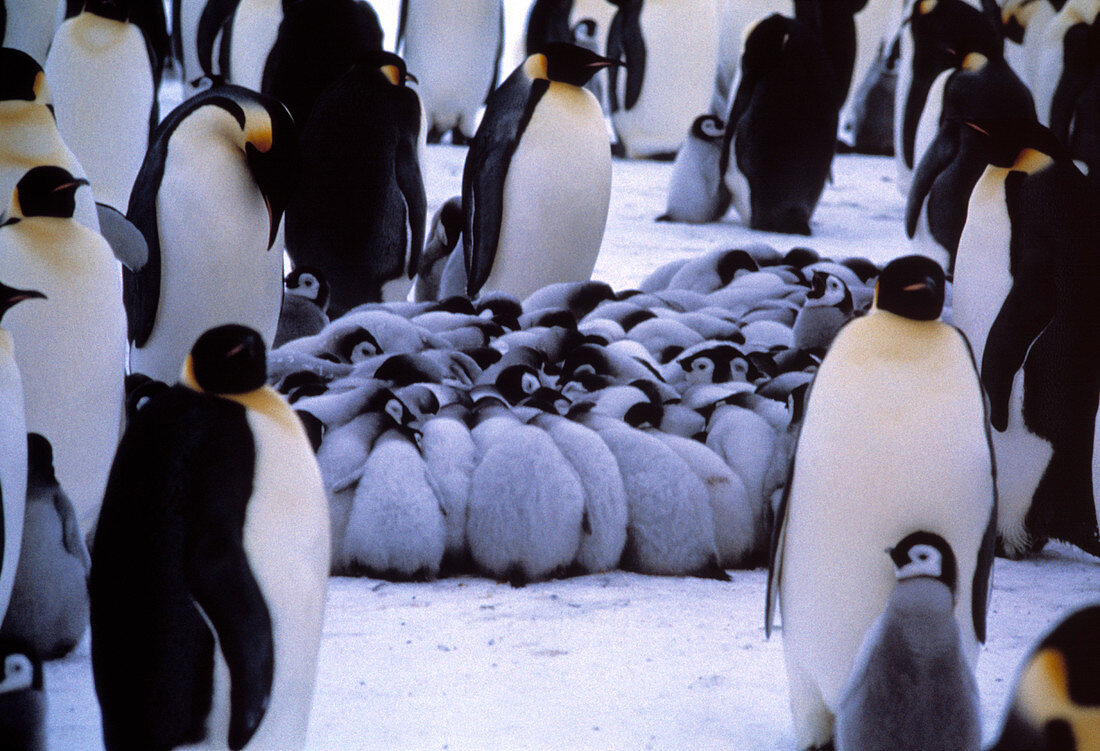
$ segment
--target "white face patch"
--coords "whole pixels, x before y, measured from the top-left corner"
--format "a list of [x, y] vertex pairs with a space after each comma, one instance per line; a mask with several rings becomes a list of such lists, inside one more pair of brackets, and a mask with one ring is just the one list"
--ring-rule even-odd
[[691, 364], [690, 370], [686, 373], [686, 380], [691, 383], [708, 384], [713, 382], [713, 375], [715, 367], [713, 361], [705, 357], [698, 357]]
[[319, 281], [313, 274], [307, 273], [302, 273], [299, 278], [295, 293], [308, 298], [312, 300], [316, 300], [319, 292]]
[[12, 654], [5, 657], [3, 679], [0, 683], [0, 694], [23, 690], [31, 687], [33, 683], [33, 664], [27, 656], [22, 654]]
[[748, 380], [748, 363], [744, 360], [740, 358], [737, 358], [732, 361], [730, 366], [731, 372], [731, 380], [746, 381]]
[[398, 399], [390, 399], [385, 406], [385, 412], [390, 416], [400, 425], [404, 424], [405, 407]]
[[913, 545], [909, 552], [910, 562], [898, 569], [896, 575], [899, 580], [921, 576], [936, 578], [942, 577], [942, 559], [940, 551], [933, 546], [924, 544]]
[[539, 379], [533, 373], [524, 373], [521, 379], [521, 388], [523, 392], [529, 395], [535, 392], [541, 385]]
[[350, 354], [350, 360], [353, 365], [374, 356], [378, 354], [376, 349], [371, 343], [363, 341], [355, 345]]

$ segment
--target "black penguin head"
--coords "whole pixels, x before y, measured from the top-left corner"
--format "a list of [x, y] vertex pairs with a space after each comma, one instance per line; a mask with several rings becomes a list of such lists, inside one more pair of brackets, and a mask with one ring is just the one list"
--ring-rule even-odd
[[924, 531], [918, 531], [908, 535], [895, 546], [887, 550], [896, 568], [896, 576], [899, 581], [916, 577], [928, 577], [944, 582], [954, 594], [957, 584], [957, 565], [955, 556], [950, 546], [944, 538], [937, 534]]
[[18, 49], [5, 47], [0, 49], [0, 97], [0, 101], [24, 101], [33, 102], [48, 95], [45, 75], [40, 65], [33, 57]]
[[341, 362], [354, 364], [366, 359], [383, 353], [383, 349], [368, 330], [361, 328], [356, 328], [341, 338], [336, 344], [335, 353]]
[[435, 229], [443, 246], [448, 250], [453, 250], [456, 246], [461, 237], [464, 223], [464, 215], [462, 206], [461, 197], [453, 197], [442, 205], [437, 215]]
[[0, 282], [0, 322], [2, 322], [3, 316], [10, 309], [20, 302], [31, 299], [46, 299], [44, 294], [35, 290], [23, 290], [10, 287]]
[[32, 432], [27, 434], [28, 462], [28, 469], [29, 481], [39, 486], [54, 484], [57, 482], [55, 473], [52, 446], [49, 440], [39, 433]]
[[21, 640], [13, 639], [0, 640], [0, 697], [22, 691], [42, 691], [44, 686], [42, 665], [40, 660], [33, 649]]
[[836, 276], [822, 271], [815, 271], [811, 280], [811, 289], [807, 294], [807, 305], [813, 304], [819, 306], [832, 306], [844, 309], [846, 313], [851, 312], [853, 305], [851, 294], [843, 280]]
[[131, 19], [133, 0], [84, 0], [83, 7], [85, 11], [107, 19], [122, 22], [126, 22]]
[[543, 386], [542, 382], [535, 368], [524, 364], [517, 364], [502, 369], [496, 379], [495, 384], [501, 395], [505, 397], [511, 404], [515, 405], [528, 398]]
[[76, 190], [81, 186], [90, 184], [83, 178], [76, 178], [65, 169], [57, 166], [39, 166], [27, 171], [17, 184], [13, 195], [10, 213], [13, 218], [45, 217], [62, 218], [72, 218], [76, 207]]
[[189, 372], [199, 390], [214, 394], [244, 394], [261, 388], [266, 383], [266, 348], [260, 334], [251, 328], [236, 324], [229, 324], [212, 328], [201, 335], [193, 347], [185, 367], [185, 373]]
[[532, 79], [542, 79], [582, 87], [600, 70], [613, 66], [622, 65], [620, 61], [604, 57], [583, 47], [566, 42], [553, 42], [543, 47], [541, 51], [529, 57], [524, 64], [525, 71]]
[[292, 270], [284, 279], [286, 293], [300, 296], [312, 301], [323, 311], [327, 310], [329, 298], [329, 285], [323, 274], [317, 268], [306, 266], [300, 266]]
[[705, 141], [719, 144], [724, 135], [725, 124], [721, 119], [714, 115], [710, 114], [705, 114], [697, 117], [692, 123], [691, 130], [693, 137], [701, 141]]
[[977, 134], [981, 152], [988, 164], [1003, 168], [1011, 168], [1015, 166], [1022, 152], [1028, 149], [1062, 160], [1070, 158], [1068, 152], [1050, 129], [1031, 118], [974, 118], [964, 121], [964, 127]]
[[930, 321], [938, 319], [943, 309], [945, 290], [945, 275], [941, 266], [932, 259], [917, 255], [909, 255], [892, 260], [884, 269], [879, 279], [876, 289], [875, 304], [877, 308], [917, 321]]

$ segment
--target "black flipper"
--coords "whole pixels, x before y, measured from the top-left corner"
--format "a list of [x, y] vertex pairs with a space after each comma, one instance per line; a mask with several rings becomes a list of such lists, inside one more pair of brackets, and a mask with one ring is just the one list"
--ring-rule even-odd
[[958, 151], [959, 126], [945, 123], [941, 125], [934, 139], [923, 156], [914, 174], [906, 204], [905, 227], [907, 235], [911, 240], [914, 236], [921, 212], [935, 180], [953, 161]]
[[408, 7], [408, 0], [401, 0], [400, 4], [399, 13], [397, 34], [394, 47], [394, 52], [398, 54], [403, 54], [402, 49], [404, 42], [407, 25]]
[[607, 44], [607, 57], [625, 62], [626, 71], [626, 82], [623, 102], [619, 102], [618, 71], [614, 65], [608, 69], [610, 110], [613, 114], [620, 109], [631, 110], [639, 100], [645, 77], [647, 52], [640, 21], [642, 2], [630, 2], [621, 4], [610, 25]]
[[997, 529], [997, 505], [995, 501], [979, 548], [972, 588], [972, 601], [971, 605], [974, 631], [979, 643], [984, 644], [987, 636], [987, 612], [991, 590], [993, 564], [995, 556]]
[[488, 98], [485, 115], [470, 145], [463, 172], [464, 248], [467, 272], [467, 291], [471, 298], [475, 296], [488, 278], [495, 258], [503, 213], [503, 196], [505, 180], [513, 154], [536, 106], [549, 87], [549, 82], [543, 79], [531, 80], [521, 66]]
[[1051, 101], [1050, 118], [1050, 129], [1063, 145], [1070, 145], [1070, 129], [1079, 98], [1092, 77], [1094, 66], [1090, 49], [1090, 26], [1084, 23], [1078, 23], [1068, 29], [1063, 37], [1063, 72]]
[[[207, 0], [198, 24], [196, 40], [197, 55], [204, 74], [208, 78], [214, 81], [215, 77], [213, 66], [213, 47], [218, 35], [227, 21], [235, 13], [240, 0]], [[227, 46], [227, 40], [223, 37], [222, 44], [224, 50]], [[221, 75], [227, 75], [227, 70], [220, 70]]]
[[406, 205], [408, 226], [411, 230], [411, 236], [407, 239], [409, 248], [406, 263], [406, 270], [409, 278], [415, 277], [424, 243], [427, 205], [424, 185], [419, 164], [418, 148], [415, 133], [409, 138], [399, 138], [396, 146], [395, 165], [396, 180]]

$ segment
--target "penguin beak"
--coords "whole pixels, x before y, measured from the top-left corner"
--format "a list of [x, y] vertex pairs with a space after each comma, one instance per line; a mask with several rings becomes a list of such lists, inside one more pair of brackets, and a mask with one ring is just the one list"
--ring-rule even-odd
[[908, 285], [903, 288], [903, 292], [912, 293], [922, 291], [927, 291], [931, 290], [933, 285], [931, 280], [925, 279], [925, 280]]
[[405, 77], [405, 81], [414, 83], [419, 85], [419, 81], [417, 77], [411, 73], [406, 72]]
[[74, 190], [81, 186], [85, 186], [90, 184], [88, 180], [83, 178], [77, 178], [69, 182], [58, 185], [53, 190], [53, 192], [63, 192], [72, 189]]

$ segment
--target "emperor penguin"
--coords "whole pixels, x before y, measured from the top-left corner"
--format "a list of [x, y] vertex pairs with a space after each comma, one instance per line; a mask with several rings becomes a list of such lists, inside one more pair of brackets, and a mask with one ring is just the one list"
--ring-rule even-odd
[[1006, 39], [1005, 54], [1013, 68], [1029, 88], [1035, 80], [1042, 50], [1046, 28], [1065, 4], [1066, 0], [1004, 0], [1001, 9], [1001, 19]]
[[96, 533], [89, 584], [91, 598], [92, 666], [103, 722], [105, 748], [172, 748], [193, 743], [198, 748], [297, 749], [304, 747], [320, 641], [329, 558], [330, 536], [327, 505], [316, 459], [299, 418], [266, 382], [265, 347], [259, 333], [236, 324], [213, 328], [199, 337], [181, 370], [180, 383], [153, 397], [136, 413], [121, 440], [104, 500], [104, 513]]
[[[879, 279], [872, 312], [847, 324], [836, 336], [812, 383], [786, 489], [777, 510], [769, 572], [765, 627], [770, 634], [778, 595], [795, 733], [798, 749], [821, 748], [832, 739], [835, 714], [865, 633], [887, 605], [895, 578], [881, 550], [920, 529], [944, 537], [957, 559], [958, 583], [954, 611], [966, 660], [973, 665], [986, 634], [986, 616], [994, 548], [997, 500], [989, 425], [980, 381], [967, 340], [958, 330], [938, 320], [944, 302], [944, 272], [936, 262], [922, 256], [905, 256], [888, 263]], [[847, 603], [839, 613], [828, 603]], [[850, 523], [856, 516], [862, 520], [857, 530]]]
[[1061, 142], [1069, 147], [1072, 155], [1085, 172], [1094, 186], [1100, 185], [1100, 24], [1095, 21], [1090, 25], [1080, 21], [1066, 32], [1063, 43], [1064, 50], [1062, 74], [1051, 101], [1050, 128]]
[[827, 349], [836, 334], [854, 315], [854, 305], [851, 292], [841, 278], [822, 271], [814, 271], [811, 281], [811, 290], [807, 293], [806, 302], [799, 311], [793, 325], [794, 346], [799, 349]]
[[747, 30], [760, 19], [776, 11], [778, 7], [774, 0], [739, 0], [735, 2], [725, 0], [720, 6], [718, 44], [718, 55], [711, 101], [708, 112], [723, 120], [728, 114], [733, 94], [736, 88], [736, 81], [742, 54], [742, 47]]
[[774, 13], [753, 26], [746, 39], [737, 89], [727, 119], [720, 169], [734, 205], [744, 223], [754, 229], [792, 234], [811, 235], [810, 219], [829, 177], [836, 138], [838, 109], [831, 66], [822, 43], [809, 27], [797, 20]]
[[1053, 129], [1054, 125], [1053, 118], [1055, 97], [1066, 71], [1066, 53], [1071, 51], [1073, 46], [1074, 28], [1087, 32], [1086, 27], [1094, 24], [1100, 11], [1100, 0], [1067, 0], [1055, 17], [1045, 26], [1034, 79], [1030, 83], [1035, 98], [1037, 113], [1041, 123]]
[[369, 302], [405, 300], [423, 248], [426, 219], [426, 196], [419, 157], [420, 107], [416, 91], [406, 84], [416, 81], [400, 57], [386, 51], [368, 52], [319, 96], [301, 131], [302, 168], [300, 181], [287, 208], [286, 229], [287, 252], [294, 264], [317, 267], [330, 283], [332, 315], [337, 316], [358, 305]]
[[[462, 210], [461, 197], [456, 196], [446, 200], [432, 218], [425, 247], [419, 258], [413, 294], [416, 301], [425, 302], [444, 299], [453, 295], [465, 295], [465, 260], [461, 245], [461, 240], [464, 218]], [[453, 288], [454, 277], [460, 273], [462, 278], [461, 288]]]
[[887, 550], [895, 566], [896, 583], [883, 612], [868, 630], [837, 711], [835, 751], [978, 751], [981, 747], [981, 718], [977, 684], [972, 669], [963, 652], [954, 610], [957, 586], [957, 564], [951, 548], [941, 536], [917, 530]]
[[499, 0], [402, 0], [397, 45], [409, 68], [416, 74], [419, 84], [419, 94], [428, 123], [427, 142], [436, 144], [446, 132], [452, 132], [452, 143], [465, 144], [476, 132], [478, 110], [497, 83], [497, 68], [503, 47], [504, 28], [503, 3]]
[[960, 59], [957, 68], [940, 74], [930, 96], [939, 88], [942, 102], [935, 133], [917, 164], [906, 205], [906, 233], [914, 241], [914, 251], [937, 259], [949, 274], [953, 274], [960, 237], [967, 219], [967, 206], [972, 190], [985, 169], [986, 164], [979, 133], [964, 125], [968, 119], [1013, 119], [1021, 121], [1035, 120], [1035, 109], [1030, 92], [1004, 59], [990, 59], [979, 53], [973, 52]]
[[287, 5], [276, 39], [264, 66], [260, 91], [285, 103], [300, 130], [304, 128], [314, 103], [322, 92], [368, 52], [382, 50], [384, 35], [377, 15], [370, 3], [359, 0], [312, 0]]
[[1100, 389], [1100, 363], [1095, 344], [1100, 338], [1091, 292], [1100, 281], [1100, 271], [1095, 262], [1099, 235], [1091, 186], [1050, 131], [1035, 123], [985, 120], [966, 124], [982, 136], [987, 165], [970, 198], [966, 223], [959, 242], [954, 291], [954, 320], [971, 341], [990, 402], [993, 441], [999, 461], [998, 487], [1001, 506], [997, 528], [1006, 551], [1012, 556], [1038, 551], [1049, 537], [1067, 541], [1094, 555], [1100, 555], [1095, 491], [1100, 479], [1094, 444]]
[[[7, 328], [0, 328], [0, 439], [3, 443], [3, 455], [0, 459], [0, 550], [0, 618], [7, 609], [16, 578], [20, 555], [27, 490], [28, 446], [22, 380], [15, 356], [13, 339]], [[21, 301], [44, 297], [39, 291], [16, 289], [0, 282], [0, 325], [5, 314]]]
[[[63, 167], [78, 178], [85, 177], [84, 169], [59, 134], [49, 87], [41, 65], [29, 55], [19, 50], [3, 48], [0, 52], [0, 196], [8, 196], [24, 173], [34, 167], [50, 165]], [[96, 203], [91, 191], [81, 191], [77, 198], [76, 220], [92, 231], [100, 231]]]
[[62, 23], [55, 34], [44, 68], [53, 96], [59, 132], [85, 168], [96, 199], [120, 211], [126, 211], [131, 191], [149, 145], [150, 135], [158, 120], [156, 96], [160, 78], [160, 65], [141, 27], [128, 19], [138, 0], [88, 0], [80, 13]]
[[47, 700], [41, 659], [27, 645], [16, 640], [2, 640], [0, 644], [0, 736], [10, 748], [26, 751], [45, 751], [47, 747]]
[[27, 435], [28, 454], [27, 504], [24, 518], [21, 553], [11, 600], [0, 630], [0, 639], [11, 638], [23, 640], [43, 659], [51, 660], [63, 657], [72, 651], [83, 637], [88, 624], [88, 603], [87, 580], [90, 560], [71, 502], [57, 481], [53, 465], [52, 448], [46, 438], [36, 433]]
[[908, 194], [913, 172], [921, 157], [916, 152], [916, 135], [919, 122], [926, 106], [929, 91], [938, 75], [953, 66], [954, 62], [971, 52], [977, 52], [990, 59], [1003, 57], [1003, 39], [996, 19], [984, 11], [979, 0], [916, 0], [901, 32], [894, 114], [894, 142], [895, 160], [898, 170], [897, 188], [904, 195]]
[[708, 114], [698, 116], [693, 122], [687, 135], [676, 156], [670, 179], [665, 213], [658, 217], [658, 221], [705, 223], [720, 220], [728, 210], [731, 198], [720, 171], [720, 164], [726, 124], [720, 118]]
[[999, 737], [987, 751], [1084, 751], [1095, 747], [1100, 738], [1100, 696], [1095, 679], [1095, 668], [1100, 662], [1100, 650], [1095, 635], [1100, 627], [1100, 605], [1092, 604], [1078, 609], [1063, 617], [1031, 650], [1020, 667]]
[[[196, 41], [198, 58], [204, 75], [213, 80], [239, 85], [254, 91], [261, 91], [265, 66], [277, 39], [280, 26], [284, 17], [283, 3], [279, 0], [230, 0], [230, 2], [207, 2], [199, 19]], [[218, 61], [213, 60], [216, 45]]]
[[273, 248], [281, 217], [296, 178], [298, 149], [294, 125], [285, 107], [273, 99], [237, 86], [211, 88], [183, 102], [158, 127], [134, 188], [127, 216], [146, 238], [149, 259], [140, 270], [123, 272], [131, 338], [130, 369], [169, 383], [174, 382], [194, 340], [208, 328], [227, 323], [242, 323], [258, 330], [268, 347], [274, 339], [281, 307], [284, 258]]
[[320, 271], [306, 267], [300, 267], [292, 270], [284, 279], [284, 290], [278, 324], [273, 346], [277, 348], [288, 341], [305, 336], [313, 336], [319, 334], [330, 322], [327, 314], [329, 291], [328, 283]]
[[611, 168], [610, 146], [599, 103], [583, 86], [598, 71], [618, 63], [570, 43], [553, 43], [527, 58], [488, 99], [483, 119], [470, 145], [463, 172], [462, 204], [465, 218], [463, 239], [470, 297], [483, 290], [508, 293], [521, 299], [552, 283], [588, 281], [603, 238], [610, 198]]
[[718, 1], [713, 0], [610, 0], [619, 8], [608, 30], [606, 55], [615, 59], [625, 59], [625, 73], [615, 69], [609, 71], [609, 94], [611, 118], [619, 143], [627, 157], [669, 157], [677, 151], [686, 132], [697, 115], [707, 110], [718, 53]]
[[123, 417], [126, 358], [126, 322], [120, 267], [105, 239], [73, 220], [79, 189], [88, 183], [59, 167], [35, 167], [20, 180], [12, 194], [7, 223], [0, 228], [0, 265], [8, 282], [42, 292], [48, 298], [40, 304], [20, 306], [7, 312], [4, 323], [15, 342], [15, 356], [23, 378], [27, 429], [45, 435], [54, 447], [58, 480], [71, 496], [83, 535], [89, 534], [94, 526]]

